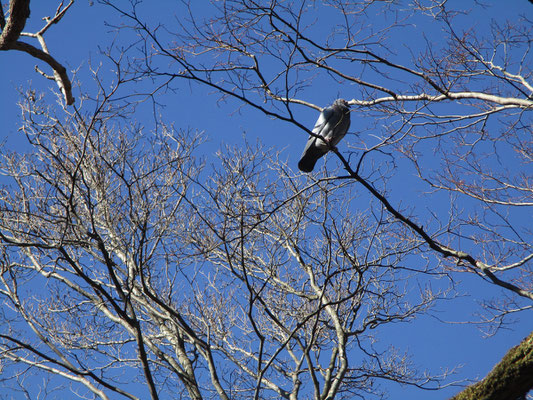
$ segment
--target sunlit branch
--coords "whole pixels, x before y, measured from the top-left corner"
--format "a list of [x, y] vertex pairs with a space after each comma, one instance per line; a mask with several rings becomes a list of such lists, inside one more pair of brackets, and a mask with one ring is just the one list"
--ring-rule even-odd
[[[10, 8], [9, 17], [6, 23], [2, 27], [2, 33], [0, 36], [0, 50], [15, 50], [24, 52], [48, 64], [53, 69], [53, 76], [49, 76], [37, 69], [41, 74], [47, 78], [55, 81], [64, 97], [67, 105], [71, 105], [75, 102], [72, 93], [72, 86], [65, 67], [54, 58], [50, 54], [44, 40], [43, 34], [49, 29], [51, 25], [59, 22], [75, 1], [71, 0], [62, 10], [62, 2], [59, 6], [53, 18], [49, 19], [43, 28], [36, 33], [27, 33], [21, 32], [24, 28], [26, 20], [29, 16], [29, 0], [10, 0]], [[20, 36], [26, 36], [35, 38], [40, 42], [41, 50], [30, 44], [18, 40]]]
[[447, 92], [446, 94], [434, 95], [425, 94], [425, 93], [414, 95], [401, 95], [379, 98], [372, 100], [359, 100], [353, 99], [349, 101], [350, 104], [360, 106], [373, 106], [381, 103], [398, 102], [406, 101], [407, 102], [416, 101], [439, 102], [449, 100], [458, 100], [463, 99], [482, 100], [489, 103], [499, 104], [505, 106], [511, 106], [528, 109], [533, 107], [533, 100], [510, 97], [505, 97], [477, 92]]

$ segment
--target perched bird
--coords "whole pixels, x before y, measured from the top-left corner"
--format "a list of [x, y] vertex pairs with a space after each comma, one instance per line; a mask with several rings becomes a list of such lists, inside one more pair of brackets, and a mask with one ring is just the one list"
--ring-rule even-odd
[[344, 99], [337, 99], [333, 104], [322, 111], [312, 131], [315, 134], [320, 137], [310, 136], [298, 165], [299, 169], [304, 172], [311, 172], [319, 159], [331, 149], [333, 149], [345, 135], [350, 125], [350, 118], [349, 105]]

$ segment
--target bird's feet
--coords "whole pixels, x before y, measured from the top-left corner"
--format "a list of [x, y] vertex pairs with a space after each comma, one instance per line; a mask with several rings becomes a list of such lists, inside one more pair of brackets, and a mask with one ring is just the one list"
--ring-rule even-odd
[[336, 152], [338, 150], [336, 146], [332, 144], [331, 140], [329, 139], [324, 138], [324, 140], [327, 144], [330, 151], [332, 151]]

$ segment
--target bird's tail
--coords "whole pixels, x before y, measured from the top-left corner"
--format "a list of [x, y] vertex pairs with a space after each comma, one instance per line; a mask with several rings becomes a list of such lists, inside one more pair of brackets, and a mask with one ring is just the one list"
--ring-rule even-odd
[[309, 148], [302, 157], [298, 163], [298, 168], [302, 171], [307, 173], [312, 171], [314, 168], [316, 163], [325, 153], [321, 150], [314, 148]]

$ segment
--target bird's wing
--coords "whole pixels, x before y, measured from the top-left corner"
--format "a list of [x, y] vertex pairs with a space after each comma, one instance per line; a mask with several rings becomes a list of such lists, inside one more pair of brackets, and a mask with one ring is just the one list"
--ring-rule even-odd
[[323, 136], [322, 132], [324, 128], [328, 123], [334, 115], [334, 111], [332, 107], [327, 107], [320, 113], [319, 118], [318, 118], [312, 131], [315, 134]]
[[331, 146], [336, 146], [340, 141], [346, 134], [349, 128], [350, 124], [350, 114], [342, 112], [335, 122], [334, 126], [332, 126], [331, 131], [331, 135], [328, 139]]
[[[318, 118], [312, 131], [315, 134], [322, 137], [327, 138], [330, 122], [334, 116], [334, 110], [330, 107], [326, 107], [320, 114]], [[306, 146], [306, 150], [311, 146], [316, 146], [326, 151], [329, 149], [327, 143], [321, 140], [314, 136], [310, 136]]]
[[328, 149], [330, 145], [331, 146], [335, 146], [342, 138], [346, 133], [350, 124], [350, 118], [349, 113], [345, 113], [345, 111], [337, 107], [331, 109], [330, 115], [325, 125], [321, 128], [320, 136], [324, 137], [328, 143]]

